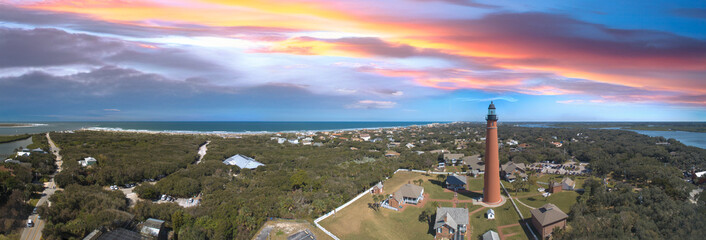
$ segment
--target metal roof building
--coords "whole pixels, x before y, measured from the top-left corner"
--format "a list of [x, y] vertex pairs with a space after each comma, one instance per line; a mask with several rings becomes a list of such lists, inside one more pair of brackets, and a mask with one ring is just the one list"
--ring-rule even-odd
[[231, 165], [235, 165], [241, 168], [242, 169], [254, 169], [260, 166], [264, 166], [265, 165], [259, 162], [258, 162], [252, 158], [238, 154], [235, 155], [223, 161], [224, 164]]

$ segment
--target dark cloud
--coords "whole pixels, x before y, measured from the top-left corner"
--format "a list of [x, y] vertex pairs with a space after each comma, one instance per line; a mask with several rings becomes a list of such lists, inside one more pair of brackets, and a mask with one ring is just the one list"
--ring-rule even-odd
[[133, 69], [106, 66], [89, 72], [63, 76], [56, 76], [40, 71], [13, 77], [0, 77], [0, 101], [4, 103], [0, 109], [0, 119], [12, 118], [17, 119], [73, 120], [98, 119], [102, 116], [112, 119], [146, 119], [181, 120], [168, 118], [174, 114], [188, 116], [204, 116], [211, 117], [215, 114], [230, 119], [248, 119], [246, 115], [253, 112], [269, 112], [272, 116], [282, 112], [298, 111], [302, 115], [311, 109], [312, 103], [317, 106], [316, 110], [342, 109], [354, 99], [346, 97], [336, 97], [317, 95], [299, 86], [292, 86], [284, 84], [269, 84], [250, 87], [235, 87], [214, 85], [197, 79], [186, 81], [173, 80], [160, 75], [141, 72]]
[[414, 0], [412, 1], [425, 2], [443, 2], [451, 4], [470, 7], [492, 9], [499, 8], [499, 6], [487, 4], [479, 3], [478, 1], [470, 0]]
[[124, 44], [120, 41], [111, 40], [84, 34], [71, 34], [60, 30], [52, 29], [39, 29], [27, 30], [7, 28], [0, 28], [0, 52], [2, 52], [0, 59], [0, 68], [8, 67], [42, 66], [76, 64], [99, 64], [102, 58], [114, 54], [124, 48]]
[[8, 5], [4, 5], [0, 4], [0, 22], [7, 22], [37, 26], [65, 28], [80, 31], [135, 37], [153, 37], [177, 35], [182, 36], [222, 36], [225, 34], [238, 38], [249, 39], [256, 39], [266, 41], [282, 40], [286, 38], [282, 33], [301, 31], [297, 29], [270, 27], [242, 26], [230, 27], [217, 27], [193, 24], [174, 23], [154, 20], [147, 23], [131, 22], [124, 22], [118, 23], [103, 21], [87, 15], [74, 13], [65, 13], [32, 9], [25, 9]]
[[224, 67], [213, 61], [208, 61], [200, 58], [184, 50], [171, 48], [160, 48], [158, 49], [145, 49], [125, 50], [107, 58], [106, 60], [116, 64], [137, 64], [141, 66], [153, 66], [177, 69], [190, 69], [200, 71], [225, 71]]
[[[446, 20], [435, 24], [447, 28], [455, 34], [444, 38], [466, 43], [470, 45], [481, 42], [506, 47], [508, 51], [514, 51], [518, 53], [531, 53], [539, 56], [546, 55], [564, 59], [564, 62], [580, 62], [591, 65], [582, 60], [595, 60], [590, 57], [599, 56], [603, 58], [622, 59], [645, 59], [662, 60], [666, 58], [684, 61], [697, 60], [703, 63], [706, 56], [706, 41], [677, 35], [671, 33], [647, 30], [626, 30], [610, 28], [605, 26], [581, 21], [562, 15], [539, 13], [501, 13], [488, 15], [480, 19], [470, 20]], [[641, 63], [636, 61], [633, 66]]]
[[700, 19], [702, 20], [706, 20], [706, 8], [678, 8], [680, 9], [675, 9], [671, 12], [675, 15], [683, 17]]
[[[299, 37], [294, 40], [301, 41], [315, 41], [333, 43], [337, 49], [353, 52], [363, 53], [376, 56], [396, 58], [410, 58], [414, 57], [435, 58], [447, 60], [462, 64], [466, 67], [476, 69], [490, 70], [500, 68], [482, 62], [488, 62], [484, 58], [468, 57], [446, 53], [436, 49], [419, 48], [405, 44], [399, 44], [387, 42], [381, 39], [373, 37], [353, 37], [333, 39], [324, 39], [309, 37]], [[295, 50], [293, 54], [303, 54]], [[306, 52], [310, 49], [298, 49]], [[288, 51], [293, 49], [287, 48]]]

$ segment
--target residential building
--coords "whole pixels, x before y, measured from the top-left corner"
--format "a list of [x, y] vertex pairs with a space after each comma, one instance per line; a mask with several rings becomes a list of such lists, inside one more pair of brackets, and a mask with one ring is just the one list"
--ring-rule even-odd
[[490, 230], [486, 232], [482, 235], [482, 240], [499, 240], [502, 238], [500, 238], [498, 233], [492, 230]]
[[22, 149], [18, 152], [17, 153], [18, 158], [20, 156], [30, 156], [31, 153], [29, 149]]
[[532, 215], [532, 225], [537, 231], [543, 240], [550, 236], [555, 228], [565, 228], [568, 216], [554, 204], [548, 203], [541, 207], [536, 209], [531, 209], [530, 211]]
[[424, 196], [423, 195], [424, 191], [423, 187], [417, 185], [409, 184], [405, 184], [396, 191], [392, 195], [388, 201], [389, 206], [397, 208], [402, 204], [416, 204], [423, 200]]
[[374, 185], [371, 191], [371, 194], [382, 194], [383, 190], [383, 186], [382, 182], [378, 182], [375, 186]]
[[446, 188], [454, 191], [467, 189], [466, 188], [467, 183], [467, 179], [466, 176], [460, 176], [453, 174], [455, 175], [451, 175], [447, 176], [445, 183], [446, 183]]
[[164, 228], [164, 221], [158, 219], [150, 218], [141, 224], [140, 230], [140, 234], [145, 237], [153, 239], [164, 240], [168, 239], [167, 238], [167, 232]]
[[223, 161], [224, 164], [229, 165], [235, 165], [241, 168], [242, 169], [254, 169], [260, 166], [264, 166], [265, 165], [261, 163], [257, 161], [256, 161], [252, 158], [238, 154], [235, 155]]
[[464, 157], [464, 154], [452, 154], [448, 153], [450, 154], [444, 154], [443, 158], [446, 162], [446, 163], [450, 165], [455, 166], [456, 164], [461, 162], [463, 157]]
[[434, 227], [435, 232], [435, 239], [449, 239], [453, 240], [464, 239], [468, 224], [469, 224], [469, 216], [468, 209], [464, 208], [459, 208], [442, 207], [438, 208], [437, 207], [436, 216]]
[[500, 171], [501, 171], [501, 175], [505, 179], [510, 182], [512, 182], [516, 180], [516, 173], [524, 180], [526, 180], [527, 176], [526, 171], [526, 167], [524, 163], [519, 163], [509, 162], [503, 165], [502, 164]]
[[409, 149], [416, 147], [415, 146], [415, 145], [411, 143], [407, 143], [405, 146]]
[[93, 165], [97, 163], [97, 160], [95, 158], [91, 157], [87, 157], [82, 160], [80, 160], [78, 161], [81, 166], [83, 167], [87, 167]]
[[549, 184], [548, 192], [549, 191], [551, 193], [556, 193], [561, 192], [563, 188], [561, 183], [559, 182], [551, 181]]
[[387, 152], [386, 150], [385, 157], [396, 157], [400, 156], [400, 153], [396, 152], [397, 151], [388, 150]]
[[371, 137], [369, 134], [360, 134], [360, 139], [362, 139], [364, 141], [369, 141]]
[[573, 191], [575, 186], [575, 182], [571, 179], [567, 177], [566, 177], [562, 180], [561, 184], [562, 190], [568, 190]]

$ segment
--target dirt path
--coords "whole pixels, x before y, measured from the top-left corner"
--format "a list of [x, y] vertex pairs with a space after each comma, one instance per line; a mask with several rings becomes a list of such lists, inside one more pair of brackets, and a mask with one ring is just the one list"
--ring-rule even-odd
[[207, 141], [206, 143], [201, 146], [200, 147], [198, 152], [199, 158], [196, 163], [197, 164], [199, 164], [202, 160], [206, 154], [207, 152], [207, 146], [210, 142], [211, 141]]
[[529, 208], [530, 209], [535, 209], [535, 207], [532, 207], [526, 204], [521, 201], [520, 200], [519, 198], [515, 197], [514, 196], [515, 201], [516, 201], [524, 206]]

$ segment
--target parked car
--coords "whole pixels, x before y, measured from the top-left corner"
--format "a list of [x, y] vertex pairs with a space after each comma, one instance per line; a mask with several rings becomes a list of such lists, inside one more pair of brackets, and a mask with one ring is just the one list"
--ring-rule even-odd
[[27, 223], [27, 227], [33, 227], [34, 225], [33, 221], [30, 219], [28, 219]]
[[37, 214], [37, 208], [35, 207], [32, 212], [32, 214]]

